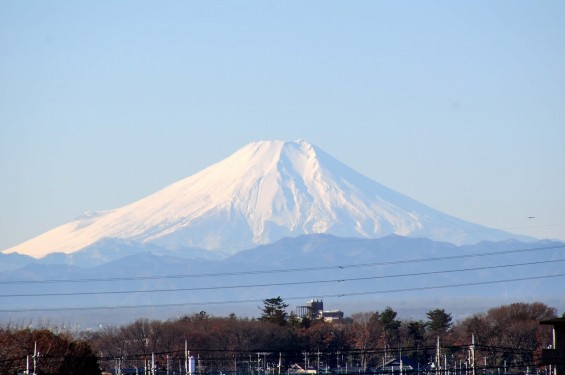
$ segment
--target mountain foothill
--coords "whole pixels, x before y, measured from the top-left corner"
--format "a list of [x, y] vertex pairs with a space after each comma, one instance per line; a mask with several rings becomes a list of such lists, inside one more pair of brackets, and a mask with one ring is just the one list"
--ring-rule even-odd
[[564, 243], [517, 235], [462, 220], [434, 209], [389, 188], [361, 174], [310, 143], [301, 141], [261, 141], [250, 143], [223, 160], [135, 202], [113, 210], [88, 213], [0, 253], [0, 293], [5, 299], [0, 312], [1, 319], [25, 315], [46, 315], [131, 316], [132, 311], [165, 314], [178, 310], [248, 311], [252, 315], [257, 313], [257, 301], [279, 295], [292, 305], [302, 305], [306, 300], [321, 298], [350, 313], [371, 305], [380, 310], [387, 303], [410, 309], [419, 307], [425, 310], [437, 305], [450, 303], [464, 310], [517, 301], [542, 301], [557, 307], [565, 307], [565, 299], [559, 289], [562, 278]]

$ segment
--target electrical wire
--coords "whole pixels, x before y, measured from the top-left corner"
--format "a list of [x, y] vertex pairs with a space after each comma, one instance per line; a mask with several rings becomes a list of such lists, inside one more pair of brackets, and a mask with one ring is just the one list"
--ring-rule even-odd
[[31, 297], [75, 296], [84, 295], [130, 294], [135, 293], [156, 293], [171, 292], [192, 291], [211, 290], [234, 289], [296, 285], [335, 283], [380, 279], [419, 276], [473, 271], [514, 267], [530, 265], [536, 265], [550, 263], [563, 262], [565, 259], [559, 259], [555, 260], [551, 260], [491, 266], [466, 268], [449, 270], [433, 271], [388, 275], [370, 276], [353, 278], [289, 282], [258, 284], [236, 285], [204, 287], [178, 288], [139, 290], [98, 291], [90, 292], [63, 292], [23, 294], [0, 294], [0, 298]]
[[[170, 304], [125, 305], [117, 306], [102, 306], [80, 307], [36, 308], [8, 309], [0, 309], [0, 313], [29, 312], [68, 311], [114, 310], [119, 309], [161, 308], [164, 307], [177, 307], [215, 305], [250, 303], [258, 303], [263, 302], [263, 299], [248, 299], [246, 300], [205, 301], [201, 302], [190, 302]], [[411, 292], [427, 290], [441, 289], [494, 284], [510, 282], [526, 281], [561, 277], [565, 277], [565, 273], [560, 274], [545, 275], [498, 280], [441, 285], [427, 286], [412, 288], [393, 289], [372, 291], [336, 294], [318, 295], [317, 298], [337, 298], [354, 296], [384, 294], [392, 293]], [[301, 296], [297, 297], [285, 297], [284, 300], [305, 300], [313, 298], [313, 296]]]
[[148, 280], [191, 278], [216, 277], [235, 276], [281, 273], [308, 272], [327, 270], [334, 270], [369, 267], [394, 265], [416, 263], [430, 262], [490, 256], [557, 249], [561, 248], [565, 248], [565, 244], [549, 246], [509, 250], [494, 252], [484, 252], [472, 254], [465, 254], [449, 256], [390, 261], [365, 263], [315, 267], [307, 267], [283, 269], [258, 270], [252, 271], [241, 271], [214, 273], [188, 274], [149, 276], [116, 277], [106, 278], [59, 279], [35, 280], [10, 280], [0, 281], [0, 285], [21, 284], [39, 284], [62, 283], [106, 282], [125, 281]]

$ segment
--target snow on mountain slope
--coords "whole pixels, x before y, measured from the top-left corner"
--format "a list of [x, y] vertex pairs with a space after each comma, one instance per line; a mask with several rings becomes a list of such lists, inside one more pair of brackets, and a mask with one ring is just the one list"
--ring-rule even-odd
[[39, 258], [54, 252], [73, 253], [106, 237], [128, 239], [144, 243], [153, 243], [169, 248], [196, 247], [233, 253], [243, 249], [271, 242], [287, 236], [315, 233], [325, 233], [341, 236], [374, 238], [394, 234], [406, 236], [422, 237], [459, 244], [473, 243], [483, 240], [501, 240], [516, 236], [463, 221], [430, 208], [363, 176], [307, 142], [262, 141], [249, 144], [225, 159], [189, 177], [179, 181], [145, 198], [115, 210], [85, 214], [77, 219], [4, 251], [6, 253], [17, 252]]

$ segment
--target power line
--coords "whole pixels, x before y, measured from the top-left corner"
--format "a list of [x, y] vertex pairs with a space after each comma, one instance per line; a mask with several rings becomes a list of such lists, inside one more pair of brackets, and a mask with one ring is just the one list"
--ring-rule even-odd
[[354, 264], [328, 266], [314, 267], [307, 267], [284, 269], [257, 270], [249, 271], [241, 271], [214, 273], [189, 274], [167, 275], [100, 278], [64, 279], [32, 280], [14, 280], [0, 281], [0, 285], [5, 284], [37, 284], [60, 283], [108, 282], [119, 281], [153, 280], [162, 279], [193, 278], [214, 277], [235, 276], [301, 272], [309, 272], [327, 270], [337, 270], [342, 269], [394, 265], [425, 262], [434, 262], [439, 261], [491, 256], [556, 249], [565, 247], [565, 244], [550, 246], [508, 250], [495, 252], [487, 252], [439, 257], [377, 262]]
[[[116, 306], [102, 306], [80, 307], [50, 308], [34, 308], [12, 309], [0, 309], [0, 313], [19, 312], [38, 312], [61, 311], [78, 311], [101, 310], [131, 309], [150, 308], [177, 307], [215, 305], [251, 303], [261, 303], [264, 299], [248, 299], [246, 300], [231, 300], [219, 301], [197, 302], [190, 302], [171, 304], [126, 305]], [[546, 275], [507, 279], [453, 284], [406, 288], [358, 292], [337, 294], [317, 295], [316, 298], [337, 298], [355, 296], [393, 293], [410, 292], [428, 290], [452, 288], [460, 287], [495, 284], [510, 282], [526, 281], [560, 277], [564, 277], [565, 273], [560, 274]], [[313, 296], [301, 296], [297, 297], [285, 297], [284, 300], [305, 300], [313, 298]]]
[[170, 292], [193, 291], [211, 290], [234, 289], [281, 286], [313, 284], [336, 283], [356, 281], [393, 278], [419, 276], [449, 273], [464, 272], [481, 270], [505, 268], [532, 265], [561, 262], [565, 261], [565, 259], [559, 259], [555, 260], [551, 260], [511, 264], [491, 266], [466, 268], [437, 271], [432, 271], [398, 274], [388, 275], [370, 276], [353, 278], [289, 282], [258, 284], [234, 285], [225, 286], [199, 287], [138, 290], [99, 291], [91, 292], [63, 292], [23, 294], [1, 294], [0, 298], [27, 297], [41, 297], [64, 296], [95, 295], [118, 294], [145, 293], [157, 293]]
[[[304, 350], [293, 350], [268, 347], [262, 347], [253, 349], [238, 349], [232, 350], [204, 348], [192, 349], [191, 353], [206, 354], [205, 360], [224, 360], [227, 356], [231, 358], [235, 355], [244, 358], [251, 354], [256, 354], [259, 352], [272, 352], [268, 357], [278, 357], [280, 352], [286, 358], [298, 355], [302, 357]], [[354, 348], [335, 350], [317, 350], [321, 356], [330, 356], [335, 358], [336, 354], [350, 355], [371, 354], [396, 353], [400, 350], [403, 352], [428, 352], [436, 349], [435, 345], [427, 345], [423, 346], [401, 346], [397, 349], [392, 349], [386, 346], [380, 346], [365, 348], [367, 349]], [[185, 355], [185, 349], [173, 349], [171, 350], [151, 351], [151, 353], [126, 354], [122, 353], [118, 355], [99, 355], [95, 357], [100, 361], [112, 361], [118, 358], [127, 361], [145, 359], [151, 354], [158, 356], [170, 355], [174, 357]], [[537, 348], [503, 347], [493, 346], [483, 346], [475, 344], [475, 346], [478, 350], [502, 353], [516, 353], [533, 354]], [[85, 357], [65, 354], [65, 355], [56, 354], [58, 355], [42, 355], [41, 358], [45, 360], [68, 359], [80, 359]], [[441, 348], [457, 351], [462, 351], [467, 352], [469, 349], [469, 345], [446, 345]], [[0, 363], [15, 362], [25, 360], [27, 356], [14, 356], [14, 357], [0, 359]], [[507, 368], [525, 367], [525, 363], [519, 364], [508, 364]], [[478, 366], [475, 368], [502, 368], [502, 366]], [[537, 364], [529, 364], [535, 366]]]
[[356, 296], [374, 294], [382, 294], [402, 292], [441, 289], [456, 287], [474, 286], [481, 285], [485, 285], [508, 282], [524, 281], [550, 278], [561, 277], [565, 276], [565, 273], [562, 274], [546, 275], [526, 277], [522, 278], [515, 278], [511, 279], [477, 282], [462, 283], [445, 285], [433, 286], [410, 288], [406, 288], [386, 290], [379, 291], [361, 292], [356, 292], [339, 295], [336, 297], [351, 296]]

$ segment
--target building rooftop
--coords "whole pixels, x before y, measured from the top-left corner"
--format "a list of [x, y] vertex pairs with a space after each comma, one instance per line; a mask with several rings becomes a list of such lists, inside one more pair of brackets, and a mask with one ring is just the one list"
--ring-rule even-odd
[[551, 319], [540, 321], [540, 324], [542, 325], [546, 325], [561, 326], [559, 327], [565, 326], [565, 318], [555, 318]]

